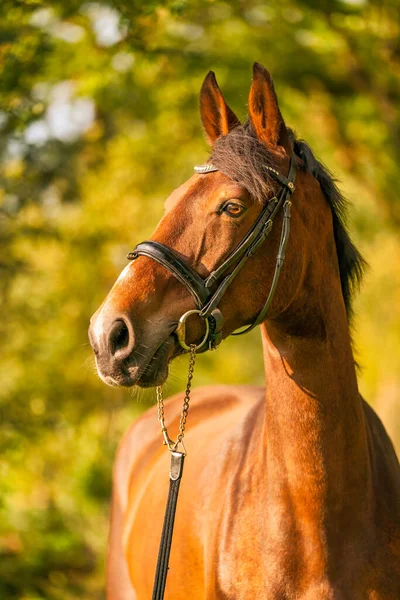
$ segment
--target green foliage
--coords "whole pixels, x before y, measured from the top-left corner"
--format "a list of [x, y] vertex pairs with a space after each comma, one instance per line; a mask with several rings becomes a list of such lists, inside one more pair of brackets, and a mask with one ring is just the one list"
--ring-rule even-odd
[[[357, 305], [355, 341], [359, 362], [365, 368], [360, 377], [361, 390], [379, 411], [395, 441], [400, 442], [399, 386], [400, 274], [395, 267], [399, 250], [400, 204], [399, 200], [400, 88], [399, 3], [389, 2], [289, 0], [226, 2], [219, 0], [113, 0], [89, 3], [78, 0], [3, 0], [0, 9], [0, 234], [1, 367], [0, 406], [0, 597], [9, 600], [103, 599], [103, 560], [106, 542], [111, 466], [116, 445], [132, 419], [154, 400], [151, 393], [132, 397], [131, 392], [107, 388], [96, 378], [86, 333], [89, 320], [125, 264], [125, 254], [134, 244], [149, 235], [161, 215], [166, 195], [192, 173], [192, 165], [204, 160], [207, 152], [198, 117], [198, 90], [207, 71], [213, 68], [232, 108], [244, 117], [253, 60], [259, 60], [273, 73], [284, 117], [341, 179], [341, 185], [353, 203], [352, 232], [371, 267]], [[199, 358], [195, 384], [220, 382], [262, 384], [264, 379], [258, 333], [225, 342], [222, 351]], [[186, 359], [173, 366], [167, 392], [182, 390]]]

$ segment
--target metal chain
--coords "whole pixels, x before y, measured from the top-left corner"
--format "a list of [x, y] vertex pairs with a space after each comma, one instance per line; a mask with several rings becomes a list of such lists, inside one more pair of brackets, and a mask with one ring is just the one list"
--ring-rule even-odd
[[194, 372], [197, 348], [195, 344], [190, 344], [190, 353], [187, 382], [185, 394], [180, 418], [179, 431], [176, 441], [173, 441], [169, 436], [165, 423], [164, 404], [162, 387], [157, 385], [156, 390], [158, 413], [158, 420], [161, 425], [161, 430], [164, 437], [164, 443], [172, 451], [176, 451], [180, 443], [186, 455], [186, 451], [183, 441], [188, 414], [190, 401], [191, 385]]

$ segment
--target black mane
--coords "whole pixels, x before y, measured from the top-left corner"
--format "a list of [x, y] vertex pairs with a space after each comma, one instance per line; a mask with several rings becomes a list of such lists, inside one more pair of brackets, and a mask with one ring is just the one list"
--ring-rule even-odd
[[303, 161], [304, 169], [312, 174], [318, 181], [332, 212], [334, 235], [338, 259], [339, 268], [342, 291], [348, 317], [352, 317], [352, 310], [351, 306], [353, 293], [360, 285], [366, 263], [360, 253], [352, 242], [347, 229], [347, 216], [348, 202], [337, 187], [335, 179], [330, 171], [324, 164], [317, 160], [308, 144], [302, 140], [298, 140], [291, 134], [295, 152]]
[[[293, 132], [289, 129], [289, 136], [296, 154], [302, 161], [302, 168], [313, 175], [317, 180], [332, 212], [334, 235], [338, 259], [342, 292], [349, 321], [352, 315], [351, 303], [354, 291], [358, 288], [361, 281], [364, 268], [366, 263], [352, 242], [347, 229], [347, 213], [348, 203], [339, 190], [332, 174], [321, 162], [317, 160], [308, 144], [302, 140], [298, 140]], [[274, 167], [274, 152], [256, 138], [250, 122], [237, 127], [226, 136], [219, 138], [214, 146], [211, 159], [212, 163], [232, 179], [238, 182], [246, 188], [253, 197], [262, 201], [271, 194], [273, 182], [265, 169], [266, 165]]]

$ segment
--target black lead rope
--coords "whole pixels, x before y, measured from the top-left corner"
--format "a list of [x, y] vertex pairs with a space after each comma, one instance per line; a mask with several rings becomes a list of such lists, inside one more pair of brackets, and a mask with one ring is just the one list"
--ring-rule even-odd
[[[163, 395], [161, 386], [157, 386], [156, 390], [157, 394], [158, 418], [164, 439], [164, 443], [168, 448], [171, 454], [170, 473], [170, 483], [159, 550], [152, 596], [152, 600], [163, 600], [168, 572], [169, 566], [169, 562], [177, 503], [186, 452], [185, 446], [183, 441], [189, 408], [190, 400], [191, 385], [195, 363], [197, 346], [193, 344], [189, 347], [190, 355], [186, 390], [183, 402], [180, 419], [179, 430], [176, 441], [173, 441], [169, 436], [165, 421]], [[178, 451], [178, 447], [182, 447], [182, 451]]]
[[169, 490], [159, 551], [153, 589], [152, 600], [163, 600], [167, 578], [174, 525], [177, 503], [184, 462], [184, 454], [176, 451], [171, 451], [170, 480]]

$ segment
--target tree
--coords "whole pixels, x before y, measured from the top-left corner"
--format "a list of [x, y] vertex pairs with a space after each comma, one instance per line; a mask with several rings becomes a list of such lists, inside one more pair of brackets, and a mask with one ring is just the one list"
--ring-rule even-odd
[[[400, 276], [392, 266], [400, 249], [396, 233], [400, 224], [398, 189], [399, 117], [399, 3], [287, 1], [258, 2], [186, 1], [143, 2], [19, 1], [4, 0], [1, 7], [0, 34], [0, 199], [0, 287], [3, 318], [0, 323], [2, 379], [0, 394], [2, 468], [0, 516], [0, 597], [12, 600], [102, 598], [102, 558], [105, 547], [112, 455], [126, 425], [153, 400], [152, 394], [133, 400], [129, 392], [107, 388], [93, 375], [86, 335], [88, 319], [104, 297], [124, 263], [127, 250], [150, 233], [161, 214], [166, 195], [192, 173], [193, 164], [203, 161], [207, 154], [198, 116], [198, 90], [207, 71], [212, 68], [236, 113], [244, 116], [252, 62], [259, 59], [272, 71], [286, 122], [297, 130], [336, 173], [355, 205], [352, 221], [354, 236], [374, 268], [358, 304], [359, 320], [355, 340], [365, 372], [361, 377], [361, 388], [380, 409], [397, 441], [400, 435], [399, 414], [394, 407], [399, 383], [399, 312]], [[244, 339], [226, 341], [218, 354], [201, 357], [196, 368], [196, 383], [226, 382], [264, 382], [257, 331]], [[171, 392], [181, 388], [186, 364], [183, 360], [169, 386]]]

